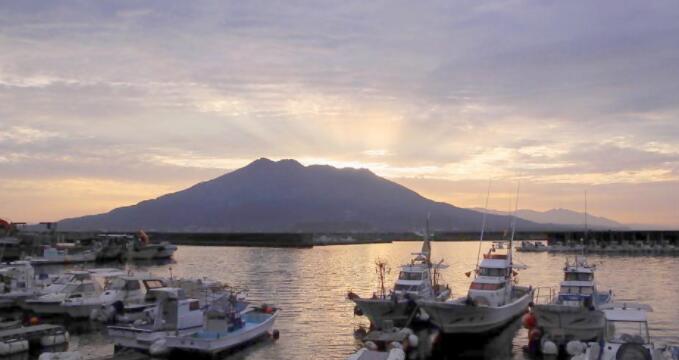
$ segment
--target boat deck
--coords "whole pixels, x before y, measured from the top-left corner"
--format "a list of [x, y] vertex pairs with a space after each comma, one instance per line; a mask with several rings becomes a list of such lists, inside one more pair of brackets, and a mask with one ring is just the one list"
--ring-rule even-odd
[[43, 336], [48, 335], [60, 334], [65, 333], [65, 329], [61, 326], [57, 325], [41, 324], [43, 325], [37, 325], [5, 330], [0, 330], [0, 341], [21, 339], [29, 340], [38, 339]]

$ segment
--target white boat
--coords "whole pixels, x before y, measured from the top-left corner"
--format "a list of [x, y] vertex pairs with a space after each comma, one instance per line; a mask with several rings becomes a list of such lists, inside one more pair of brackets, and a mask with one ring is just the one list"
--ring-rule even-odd
[[142, 301], [115, 301], [107, 305], [103, 305], [97, 309], [93, 310], [90, 314], [90, 319], [104, 323], [116, 324], [121, 323], [125, 325], [144, 318], [146, 311], [156, 307], [157, 303], [156, 294], [151, 290], [168, 287], [168, 282], [164, 279], [156, 278], [149, 275], [147, 276], [140, 276], [140, 280], [141, 286], [144, 290], [144, 295]]
[[573, 262], [566, 261], [564, 269], [564, 279], [561, 283], [558, 293], [555, 297], [551, 296], [552, 290], [545, 304], [540, 303], [541, 296], [536, 296], [536, 304], [531, 308], [537, 322], [537, 326], [542, 329], [543, 334], [558, 345], [563, 345], [572, 340], [579, 340], [584, 341], [593, 340], [599, 337], [603, 330], [604, 322], [604, 314], [599, 308], [604, 304], [611, 302], [613, 298], [612, 291], [604, 292], [599, 292], [594, 278], [595, 266], [588, 264], [584, 256], [576, 256]]
[[446, 334], [476, 334], [490, 332], [500, 328], [525, 312], [532, 299], [533, 291], [532, 287], [515, 286], [513, 276], [514, 270], [510, 254], [496, 254], [489, 252], [483, 259], [470, 286], [467, 296], [447, 301], [419, 300], [418, 304], [430, 317], [430, 321]]
[[128, 325], [115, 325], [107, 327], [109, 336], [114, 343], [116, 347], [130, 348], [152, 353], [166, 352], [165, 339], [170, 336], [180, 336], [193, 334], [201, 329], [203, 324], [203, 312], [197, 299], [187, 298], [182, 290], [178, 288], [158, 288], [149, 290], [157, 300], [157, 306], [145, 312], [147, 318]]
[[101, 282], [108, 278], [125, 274], [116, 269], [104, 269], [102, 270], [94, 269], [86, 271], [71, 271], [68, 275], [72, 279], [63, 286], [59, 285], [60, 289], [58, 291], [50, 290], [51, 292], [34, 299], [25, 300], [22, 306], [25, 309], [40, 315], [53, 315], [66, 314], [65, 302], [73, 299], [90, 298], [97, 296], [102, 293], [103, 289]]
[[136, 238], [135, 238], [127, 244], [126, 256], [128, 260], [141, 260], [164, 259], [171, 258], [177, 249], [177, 246], [168, 242], [164, 242], [151, 244], [148, 235], [141, 230]]
[[547, 246], [541, 241], [533, 241], [535, 242], [527, 241], [521, 241], [520, 246], [516, 247], [516, 251], [521, 252], [544, 252], [548, 251], [548, 246]]
[[124, 257], [127, 243], [133, 240], [133, 236], [126, 234], [101, 234], [97, 236], [95, 248], [97, 255], [97, 260], [104, 260], [102, 261], [120, 259]]
[[380, 329], [393, 326], [400, 327], [407, 326], [407, 322], [413, 318], [418, 310], [416, 299], [429, 299], [441, 301], [447, 299], [450, 295], [450, 288], [438, 284], [438, 278], [441, 270], [448, 266], [441, 263], [432, 265], [430, 258], [431, 249], [427, 230], [420, 254], [413, 252], [414, 257], [409, 264], [402, 265], [399, 275], [391, 292], [387, 294], [382, 283], [380, 294], [374, 293], [372, 297], [363, 298], [349, 291], [348, 298], [356, 304], [355, 314], [364, 315], [369, 319], [373, 328]]
[[92, 250], [86, 250], [76, 253], [70, 253], [68, 248], [61, 249], [50, 246], [45, 246], [43, 249], [43, 257], [28, 257], [24, 259], [34, 265], [65, 264], [89, 262], [94, 262], [96, 259], [96, 252]]
[[85, 297], [66, 299], [62, 305], [69, 316], [73, 318], [88, 318], [97, 310], [111, 306], [115, 303], [121, 303], [115, 305], [123, 308], [126, 306], [143, 305], [145, 301], [146, 289], [144, 280], [161, 280], [154, 277], [147, 276], [124, 275], [107, 277], [103, 292], [97, 295]]
[[[446, 334], [479, 334], [497, 331], [525, 312], [532, 300], [533, 294], [532, 287], [515, 286], [515, 269], [519, 268], [512, 260], [512, 248], [515, 231], [516, 217], [512, 218], [512, 233], [504, 254], [499, 254], [494, 246], [485, 254], [474, 272], [474, 278], [465, 297], [444, 301], [425, 299], [418, 300], [418, 304], [423, 311], [428, 314], [431, 322]], [[482, 242], [485, 228], [485, 220], [486, 214], [484, 213], [480, 242]]]
[[238, 301], [235, 296], [226, 296], [224, 301], [218, 301], [212, 304], [205, 313], [203, 326], [201, 330], [189, 335], [179, 336], [170, 336], [166, 338], [165, 345], [171, 351], [195, 352], [213, 355], [253, 341], [270, 333], [281, 310], [265, 305], [261, 307], [250, 307], [243, 311], [238, 305]]
[[26, 299], [36, 296], [39, 292], [39, 288], [35, 285], [35, 275], [34, 270], [29, 261], [16, 261], [0, 267], [0, 308], [4, 308], [16, 306]]
[[657, 347], [652, 341], [649, 333], [646, 313], [653, 310], [650, 306], [644, 304], [628, 303], [612, 303], [602, 306], [605, 317], [605, 324], [602, 340], [587, 343], [575, 342], [569, 343], [567, 347], [573, 360], [614, 360], [629, 359], [652, 360], [674, 360], [679, 359], [679, 348], [672, 346]]

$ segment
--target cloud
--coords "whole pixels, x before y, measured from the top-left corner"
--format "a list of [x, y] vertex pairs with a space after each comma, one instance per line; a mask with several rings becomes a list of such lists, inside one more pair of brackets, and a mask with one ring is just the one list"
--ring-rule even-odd
[[0, 160], [2, 176], [37, 185], [32, 179], [105, 179], [124, 184], [141, 182], [177, 186], [214, 176], [259, 157], [288, 158], [345, 166], [369, 167], [382, 176], [454, 182], [517, 179], [547, 186], [654, 186], [676, 180], [679, 131], [679, 83], [674, 79], [679, 72], [678, 7], [675, 2], [588, 3], [523, 1], [463, 2], [352, 1], [318, 4], [306, 1], [266, 2], [169, 1], [119, 2], [8, 1], [0, 5]]

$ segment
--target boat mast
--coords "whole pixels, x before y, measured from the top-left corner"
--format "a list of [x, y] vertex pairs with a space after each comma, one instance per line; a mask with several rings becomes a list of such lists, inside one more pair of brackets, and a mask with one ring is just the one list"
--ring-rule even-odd
[[477, 259], [476, 268], [475, 268], [478, 272], [479, 263], [480, 259], [481, 247], [483, 241], [486, 223], [488, 208], [489, 197], [491, 185], [491, 181], [489, 178], [487, 192], [482, 220], [482, 224], [479, 243], [477, 255]]
[[427, 264], [431, 264], [431, 248], [429, 236], [429, 229], [430, 213], [428, 213], [427, 216], [426, 220], [426, 224], [424, 236], [424, 239], [421, 250], [421, 253], [425, 254], [426, 258]]
[[510, 267], [509, 281], [511, 282], [513, 275], [513, 260], [512, 256], [513, 252], [513, 243], [515, 235], [516, 229], [516, 214], [518, 211], [519, 202], [520, 180], [517, 184], [516, 197], [515, 208], [512, 214], [512, 231], [509, 243], [508, 256]]

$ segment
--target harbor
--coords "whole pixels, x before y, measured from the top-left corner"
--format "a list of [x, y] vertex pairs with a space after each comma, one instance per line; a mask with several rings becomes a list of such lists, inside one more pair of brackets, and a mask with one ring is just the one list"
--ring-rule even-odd
[[[400, 264], [408, 263], [412, 257], [411, 253], [420, 251], [421, 242], [397, 242], [390, 244], [368, 244], [352, 246], [331, 246], [308, 249], [290, 248], [218, 247], [180, 246], [171, 263], [135, 264], [131, 269], [168, 277], [171, 269], [174, 277], [206, 277], [220, 279], [234, 288], [247, 288], [248, 299], [255, 304], [274, 304], [282, 310], [275, 324], [281, 335], [278, 341], [271, 339], [256, 343], [230, 355], [236, 358], [263, 359], [346, 359], [358, 349], [354, 335], [358, 328], [370, 328], [367, 317], [354, 315], [354, 303], [346, 299], [346, 293], [350, 290], [358, 294], [371, 294], [379, 284], [373, 261], [354, 261], [359, 254], [370, 254], [371, 258], [381, 258], [394, 269]], [[675, 257], [643, 255], [644, 262], [630, 261], [638, 256], [595, 254], [588, 257], [588, 261], [597, 267], [596, 279], [604, 289], [614, 288], [616, 298], [644, 302], [653, 307], [653, 312], [648, 313], [652, 339], [659, 344], [679, 344], [679, 319], [672, 299], [679, 291], [676, 282], [664, 281], [658, 286], [648, 280], [656, 276], [666, 277], [679, 271]], [[483, 359], [485, 354], [499, 354], [498, 359], [528, 359], [523, 347], [528, 345], [528, 330], [517, 320], [484, 342], [469, 340], [465, 346], [457, 341], [441, 344], [430, 359], [458, 358], [469, 359]], [[476, 254], [478, 244], [470, 242], [432, 242], [432, 252], [436, 261], [445, 256], [448, 267], [440, 272], [452, 291], [454, 297], [463, 296], [472, 280], [464, 274], [475, 268], [475, 259], [468, 254]], [[556, 287], [563, 278], [562, 265], [570, 255], [543, 253], [516, 254], [516, 261], [528, 266], [518, 277], [518, 284], [530, 284], [536, 287]], [[102, 328], [86, 320], [70, 322], [72, 350], [81, 351], [90, 358], [110, 358], [113, 354], [113, 345], [107, 334], [102, 334]], [[393, 269], [386, 279], [386, 284], [392, 284], [398, 275]], [[483, 242], [483, 253], [491, 248], [493, 242]]]

